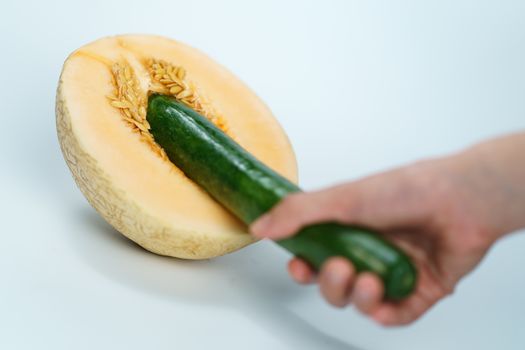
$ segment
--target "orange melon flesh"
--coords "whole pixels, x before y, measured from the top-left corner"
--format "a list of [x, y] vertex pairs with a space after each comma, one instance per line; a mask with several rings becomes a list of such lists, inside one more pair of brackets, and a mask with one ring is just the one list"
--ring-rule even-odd
[[225, 120], [234, 139], [257, 158], [290, 180], [296, 182], [297, 172], [295, 156], [286, 135], [266, 105], [244, 84], [226, 69], [199, 51], [184, 44], [162, 37], [143, 35], [130, 35], [104, 38], [82, 47], [70, 55], [64, 64], [57, 93], [57, 130], [63, 154], [81, 191], [100, 214], [116, 229], [148, 250], [159, 254], [190, 259], [201, 259], [215, 257], [238, 249], [255, 241], [247, 232], [247, 228], [168, 161], [158, 156], [122, 119], [121, 112], [110, 104], [108, 98], [115, 88], [111, 67], [114, 63], [124, 60], [134, 69], [142, 90], [147, 91], [151, 81], [144, 64], [149, 58], [158, 59], [186, 68], [188, 80], [193, 82]]

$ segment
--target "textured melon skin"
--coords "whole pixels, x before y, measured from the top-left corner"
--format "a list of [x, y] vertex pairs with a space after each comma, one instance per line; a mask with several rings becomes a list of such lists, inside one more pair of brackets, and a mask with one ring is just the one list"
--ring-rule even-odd
[[[83, 146], [70, 111], [68, 100], [64, 91], [64, 82], [61, 74], [56, 97], [56, 126], [62, 152], [76, 183], [89, 202], [105, 220], [121, 233], [146, 249], [157, 254], [187, 259], [205, 259], [223, 255], [241, 248], [255, 241], [249, 234], [214, 234], [214, 232], [182, 227], [166, 221], [147, 208], [145, 204], [136, 201], [112, 178], [91, 154], [90, 150]], [[291, 158], [295, 160], [291, 148], [286, 152], [291, 152]], [[188, 200], [183, 197], [179, 200]]]

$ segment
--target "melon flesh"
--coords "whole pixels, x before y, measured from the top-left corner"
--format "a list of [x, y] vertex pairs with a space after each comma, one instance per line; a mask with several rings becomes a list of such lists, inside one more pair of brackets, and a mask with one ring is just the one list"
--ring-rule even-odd
[[143, 247], [158, 254], [190, 259], [204, 259], [222, 255], [252, 243], [254, 239], [247, 232], [247, 228], [168, 161], [158, 156], [122, 119], [121, 112], [109, 104], [108, 97], [115, 89], [111, 67], [116, 62], [123, 59], [132, 66], [143, 89], [149, 89], [150, 77], [142, 62], [153, 57], [186, 68], [188, 79], [192, 81], [222, 115], [236, 141], [261, 161], [291, 181], [296, 182], [297, 172], [295, 156], [286, 135], [267, 107], [253, 92], [226, 69], [196, 49], [172, 40], [155, 36], [131, 35], [104, 38], [89, 44], [72, 53], [65, 62], [58, 86], [56, 108], [58, 136], [64, 156], [77, 184], [92, 206], [117, 230]]

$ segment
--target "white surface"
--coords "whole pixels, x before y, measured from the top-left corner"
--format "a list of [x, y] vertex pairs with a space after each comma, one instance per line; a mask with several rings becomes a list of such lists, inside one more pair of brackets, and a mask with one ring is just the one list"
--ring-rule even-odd
[[486, 137], [525, 128], [525, 1], [257, 1], [149, 1], [4, 1], [0, 14], [1, 69], [0, 106], [4, 133], [0, 141], [0, 210], [2, 217], [0, 265], [0, 349], [208, 349], [339, 349], [357, 347], [371, 349], [523, 349], [524, 295], [525, 235], [515, 235], [499, 243], [475, 272], [462, 282], [454, 296], [442, 302], [418, 323], [406, 328], [385, 330], [373, 324], [350, 309], [339, 311], [324, 305], [314, 288], [299, 288], [287, 279], [284, 269], [286, 253], [266, 242], [214, 261], [188, 262], [155, 256], [135, 246], [111, 229], [88, 205], [75, 186], [60, 154], [54, 127], [54, 93], [61, 65], [68, 53], [84, 43], [105, 35], [130, 32], [156, 33], [180, 39], [208, 53], [240, 76], [269, 104], [289, 134], [299, 157], [302, 185], [309, 189], [357, 177], [423, 157], [455, 151]]

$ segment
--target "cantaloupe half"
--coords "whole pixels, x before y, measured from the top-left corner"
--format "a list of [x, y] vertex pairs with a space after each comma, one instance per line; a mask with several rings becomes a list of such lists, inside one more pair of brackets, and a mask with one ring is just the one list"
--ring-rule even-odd
[[104, 38], [82, 47], [71, 54], [65, 62], [58, 86], [56, 104], [57, 129], [62, 152], [78, 186], [91, 204], [114, 228], [149, 251], [159, 254], [188, 259], [203, 259], [219, 256], [236, 250], [253, 242], [244, 225], [216, 202], [164, 157], [143, 137], [148, 131], [141, 131], [125, 120], [126, 116], [114, 101], [119, 88], [116, 82], [115, 64], [130, 66], [137, 92], [146, 99], [149, 92], [156, 89], [154, 78], [148, 70], [148, 62], [162, 62], [184, 70], [184, 80], [199, 92], [212, 114], [218, 114], [212, 121], [220, 123], [239, 144], [276, 171], [292, 181], [298, 180], [295, 156], [286, 135], [266, 105], [244, 84], [229, 71], [201, 52], [177, 41], [151, 35], [127, 35]]

